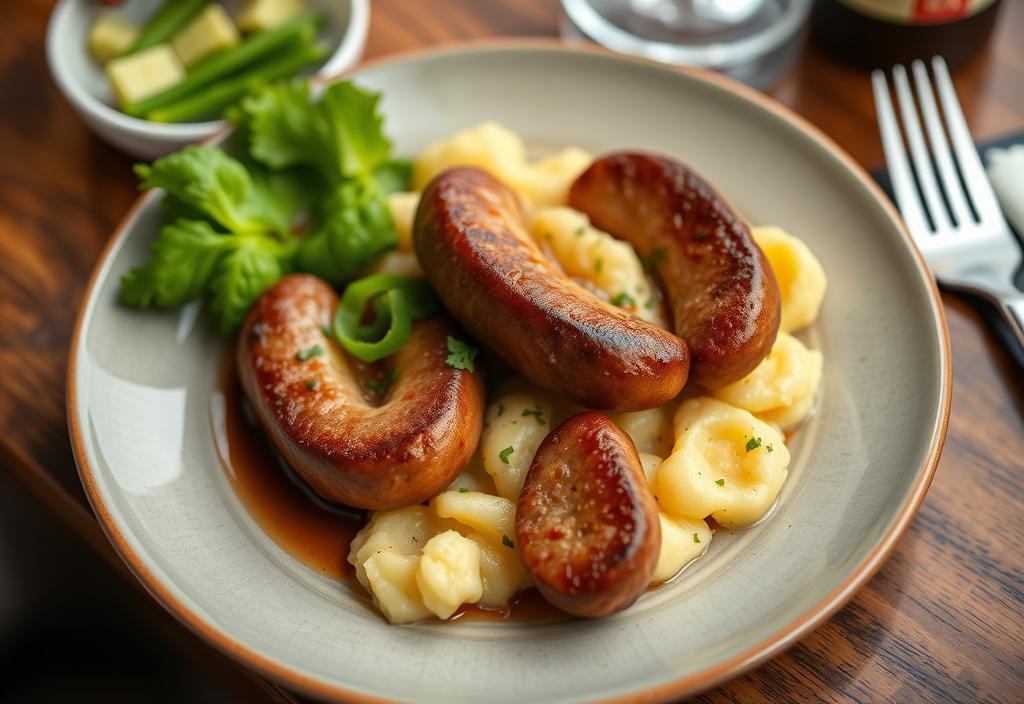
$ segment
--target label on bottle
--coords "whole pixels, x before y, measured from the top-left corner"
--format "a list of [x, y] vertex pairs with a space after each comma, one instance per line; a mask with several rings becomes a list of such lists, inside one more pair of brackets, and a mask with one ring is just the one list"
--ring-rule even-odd
[[896, 24], [922, 24], [948, 22], [966, 18], [980, 12], [993, 4], [996, 0], [837, 0], [840, 4], [869, 17]]

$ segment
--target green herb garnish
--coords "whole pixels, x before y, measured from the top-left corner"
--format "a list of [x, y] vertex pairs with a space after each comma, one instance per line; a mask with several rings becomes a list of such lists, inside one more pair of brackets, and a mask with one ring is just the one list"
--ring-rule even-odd
[[748, 453], [761, 446], [762, 442], [761, 438], [751, 436], [746, 443], [745, 448]]
[[708, 230], [703, 228], [699, 228], [694, 231], [694, 238], [699, 240], [706, 238], [709, 234]]
[[510, 446], [502, 450], [499, 454], [499, 458], [501, 462], [507, 465], [509, 462], [508, 458], [514, 451], [514, 447]]
[[[388, 191], [407, 188], [412, 165], [391, 159], [391, 143], [382, 131], [383, 119], [377, 109], [379, 96], [345, 81], [328, 85], [319, 101], [311, 101], [307, 82], [263, 86], [243, 101], [232, 116], [237, 123], [234, 156], [215, 146], [190, 146], [136, 169], [143, 189], [161, 188], [166, 192], [164, 203], [176, 218], [162, 228], [149, 259], [121, 277], [120, 302], [137, 308], [174, 308], [196, 299], [207, 298], [223, 335], [232, 335], [259, 294], [289, 272], [311, 272], [338, 286], [351, 279], [358, 271], [398, 243], [386, 198]], [[300, 25], [311, 30], [317, 20], [307, 17], [289, 25], [290, 32]], [[300, 237], [292, 227], [302, 218], [309, 223]]]
[[594, 265], [594, 269], [596, 273], [601, 273], [603, 269], [603, 258], [597, 258]]
[[299, 361], [306, 361], [313, 357], [319, 357], [323, 355], [323, 349], [321, 345], [317, 344], [309, 348], [301, 350], [296, 354], [296, 359]]
[[715, 481], [716, 484], [721, 487], [725, 485], [725, 480], [724, 478], [720, 478], [716, 480]]
[[534, 409], [524, 409], [521, 416], [525, 417], [534, 416], [538, 424], [543, 425], [544, 421], [541, 408], [538, 403]]
[[610, 299], [610, 303], [616, 306], [623, 307], [623, 305], [630, 307], [635, 307], [636, 304], [634, 299], [627, 292], [622, 292]]
[[447, 365], [456, 369], [466, 370], [472, 373], [475, 371], [474, 360], [477, 355], [479, 350], [475, 347], [453, 337], [448, 335], [447, 340], [447, 348], [449, 353], [445, 361]]
[[305, 386], [306, 390], [311, 391], [316, 389], [319, 385], [319, 380], [315, 379], [311, 379], [306, 382]]
[[397, 380], [399, 375], [397, 369], [394, 369], [380, 379], [369, 378], [364, 381], [365, 385], [372, 391], [379, 395], [384, 395], [388, 390]]
[[459, 493], [468, 493], [469, 491], [469, 489], [464, 487], [460, 487], [458, 490]]
[[585, 233], [586, 228], [583, 226], [579, 226], [575, 231], [575, 235], [579, 237], [579, 236], [583, 236]]
[[503, 545], [511, 549], [515, 547], [514, 543], [507, 535], [503, 534], [502, 541]]
[[693, 542], [696, 544], [701, 542], [697, 533], [693, 533]]
[[649, 273], [654, 272], [658, 263], [663, 259], [667, 251], [664, 245], [654, 248], [648, 257], [641, 258], [641, 262], [645, 270]]

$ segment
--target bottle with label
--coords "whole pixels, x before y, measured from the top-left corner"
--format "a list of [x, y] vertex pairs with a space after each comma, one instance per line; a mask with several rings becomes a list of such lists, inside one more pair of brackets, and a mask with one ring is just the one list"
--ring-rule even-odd
[[936, 55], [942, 55], [951, 68], [963, 64], [975, 55], [987, 42], [999, 11], [1000, 0], [817, 0], [812, 17], [812, 30], [817, 44], [844, 60], [866, 68], [886, 68], [898, 63], [906, 64], [916, 59], [928, 59]]

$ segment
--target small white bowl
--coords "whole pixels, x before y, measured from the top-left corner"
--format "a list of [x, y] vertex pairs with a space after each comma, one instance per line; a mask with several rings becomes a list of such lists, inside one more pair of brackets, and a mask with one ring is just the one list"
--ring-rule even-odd
[[[94, 0], [59, 0], [49, 20], [46, 42], [47, 58], [51, 74], [60, 91], [87, 125], [103, 140], [136, 158], [152, 159], [211, 136], [226, 126], [226, 120], [171, 124], [152, 122], [124, 114], [115, 107], [112, 91], [102, 67], [90, 56], [87, 46], [88, 34], [97, 16], [112, 9], [137, 22], [143, 22], [156, 8], [161, 0], [130, 0], [115, 8], [110, 8]], [[309, 0], [309, 6], [320, 10], [326, 19], [319, 36], [334, 48], [329, 58], [315, 71], [318, 76], [337, 74], [355, 65], [361, 57], [369, 25], [369, 0]], [[236, 10], [240, 2], [228, 0], [224, 3], [229, 11]]]

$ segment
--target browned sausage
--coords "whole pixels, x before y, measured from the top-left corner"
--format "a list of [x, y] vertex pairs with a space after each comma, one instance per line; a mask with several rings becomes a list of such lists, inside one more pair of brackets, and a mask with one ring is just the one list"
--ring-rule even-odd
[[484, 392], [479, 371], [471, 373], [445, 365], [447, 336], [456, 333], [450, 320], [441, 315], [415, 324], [409, 341], [390, 359], [398, 378], [376, 406], [366, 400], [344, 351], [321, 330], [331, 322], [338, 301], [330, 285], [310, 275], [290, 275], [266, 291], [249, 311], [237, 347], [239, 376], [244, 389], [269, 437], [294, 470], [324, 499], [367, 509], [388, 509], [412, 505], [431, 498], [448, 485], [467, 464], [478, 443], [482, 422]]
[[518, 502], [516, 518], [517, 538], [521, 556], [542, 595], [556, 607], [578, 616], [597, 617], [620, 611], [633, 603], [649, 584], [660, 553], [661, 531], [656, 502], [646, 480], [639, 456], [630, 438], [605, 416], [587, 411], [567, 419], [547, 436], [535, 455]]
[[596, 160], [575, 182], [570, 191], [570, 205], [586, 214], [595, 226], [631, 243], [640, 255], [654, 264], [672, 314], [675, 332], [687, 342], [692, 356], [692, 377], [706, 388], [718, 388], [746, 376], [768, 353], [777, 335], [780, 317], [780, 294], [769, 264], [744, 223], [709, 184], [682, 163], [663, 157], [643, 154], [615, 153]]
[[688, 375], [689, 355], [683, 340], [605, 302], [573, 281], [542, 253], [526, 229], [520, 205], [513, 192], [483, 170], [468, 167], [448, 170], [435, 178], [424, 191], [417, 210], [414, 225], [414, 244], [420, 264], [449, 311], [468, 331], [525, 376], [584, 405], [604, 409], [629, 410], [655, 407], [677, 396]]

